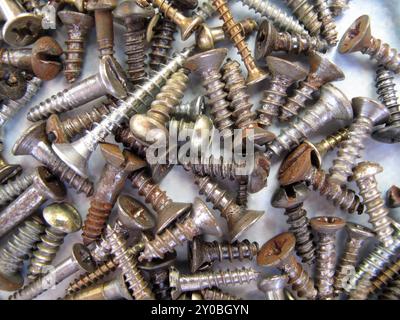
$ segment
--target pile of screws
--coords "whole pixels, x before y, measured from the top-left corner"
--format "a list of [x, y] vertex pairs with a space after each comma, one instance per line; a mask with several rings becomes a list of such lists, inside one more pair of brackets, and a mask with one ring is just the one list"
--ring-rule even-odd
[[[383, 143], [400, 143], [400, 106], [393, 81], [394, 75], [400, 73], [400, 53], [372, 35], [369, 16], [361, 16], [349, 28], [339, 42], [334, 19], [342, 14], [349, 0], [282, 0], [294, 15], [289, 15], [267, 0], [241, 0], [242, 4], [260, 14], [258, 19], [235, 20], [228, 0], [81, 0], [1, 0], [0, 15], [4, 21], [0, 54], [0, 127], [27, 105], [29, 109], [27, 117], [32, 123], [14, 144], [12, 151], [15, 156], [32, 156], [42, 165], [24, 173], [20, 165], [10, 165], [0, 157], [0, 238], [0, 290], [12, 292], [11, 300], [32, 300], [74, 274], [63, 299], [71, 300], [154, 299], [166, 300], [177, 299], [234, 300], [245, 298], [222, 291], [220, 287], [249, 284], [263, 291], [267, 300], [306, 299], [400, 299], [400, 223], [389, 217], [389, 208], [400, 207], [400, 189], [394, 186], [389, 190], [386, 206], [375, 176], [384, 170], [379, 164], [361, 160], [366, 140], [372, 138]], [[376, 63], [378, 101], [365, 97], [348, 98], [331, 83], [345, 78], [344, 72], [323, 54], [337, 45], [340, 53], [360, 52], [369, 55]], [[272, 198], [272, 207], [284, 209], [289, 229], [261, 245], [242, 238], [265, 213], [248, 208], [248, 196], [266, 188], [271, 165], [282, 160], [278, 175], [279, 186]], [[199, 196], [190, 203], [175, 202], [159, 184], [175, 165], [183, 167], [198, 188]], [[368, 214], [371, 229], [335, 216], [319, 216], [309, 220], [304, 205], [311, 190], [316, 191], [333, 205], [350, 214]], [[154, 162], [154, 145], [169, 138], [170, 132], [189, 133], [186, 140], [176, 146], [179, 152], [178, 161]], [[81, 80], [82, 67], [85, 62], [85, 43], [94, 27], [96, 31], [99, 57], [97, 73]], [[53, 79], [61, 72], [65, 73], [66, 88], [34, 106], [29, 104], [44, 82]], [[88, 161], [98, 146], [105, 161], [98, 182], [94, 185], [88, 172]], [[50, 35], [56, 32], [43, 27], [50, 20], [55, 13], [68, 35], [64, 50]], [[90, 205], [84, 221], [73, 204], [66, 202], [67, 191], [86, 194]], [[123, 25], [126, 63], [120, 64], [115, 57], [114, 23]], [[82, 241], [74, 244], [66, 259], [53, 263], [66, 236], [80, 230]], [[192, 77], [198, 75], [205, 93], [191, 102], [182, 102]], [[307, 140], [332, 123], [340, 124], [343, 128], [316, 144]], [[220, 41], [227, 45], [230, 41], [236, 48], [248, 73], [243, 75], [240, 63], [227, 55], [228, 49], [215, 47]], [[255, 112], [248, 88], [263, 81], [263, 96]], [[215, 269], [216, 262], [255, 262], [260, 268], [244, 267]], [[230, 160], [211, 153], [218, 132], [222, 150], [241, 156]], [[62, 119], [60, 115], [97, 100], [101, 101], [88, 111]], [[336, 253], [338, 231], [343, 229], [348, 234], [342, 257]], [[337, 147], [337, 156], [328, 172], [322, 169], [323, 157]], [[188, 257], [181, 268], [176, 249], [188, 244]], [[178, 30], [186, 48], [173, 54], [174, 40]], [[278, 121], [285, 124], [279, 136], [269, 131], [271, 125]], [[362, 260], [359, 253], [370, 241], [375, 241], [372, 251]], [[237, 197], [224, 187], [224, 180], [235, 180]], [[256, 35], [254, 55], [245, 41], [249, 35]], [[221, 21], [220, 27], [210, 27], [206, 21], [217, 15]], [[277, 51], [286, 53], [295, 62], [274, 55]], [[127, 181], [139, 196], [128, 195]], [[358, 193], [348, 187], [350, 180], [356, 182]], [[195, 157], [187, 157], [186, 144], [195, 153]], [[305, 57], [309, 61], [309, 70], [299, 61]], [[164, 155], [170, 155], [172, 146], [168, 145]], [[215, 213], [205, 203], [211, 202]], [[208, 242], [205, 236], [217, 239]]]

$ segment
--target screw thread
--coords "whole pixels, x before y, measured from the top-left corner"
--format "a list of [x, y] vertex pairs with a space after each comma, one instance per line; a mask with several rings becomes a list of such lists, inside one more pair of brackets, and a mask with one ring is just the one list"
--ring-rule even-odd
[[321, 27], [321, 23], [318, 19], [318, 15], [313, 6], [306, 0], [285, 0], [286, 4], [290, 8], [292, 12], [304, 25], [309, 31], [311, 35], [319, 35]]
[[312, 94], [318, 90], [319, 88], [306, 80], [299, 83], [299, 87], [295, 90], [294, 94], [287, 99], [287, 103], [282, 106], [281, 110], [281, 114], [279, 120], [283, 122], [288, 121], [292, 118], [298, 115], [301, 110], [305, 108], [305, 102], [313, 100]]
[[218, 289], [205, 289], [200, 291], [202, 295], [204, 300], [241, 300], [241, 299], [235, 296], [225, 292], [221, 291]]
[[55, 229], [51, 227], [47, 227], [44, 234], [40, 237], [40, 241], [37, 245], [37, 249], [33, 252], [32, 257], [28, 271], [28, 279], [33, 280], [37, 279], [43, 272], [43, 270], [45, 267], [50, 265], [57, 253], [64, 240], [66, 234]]
[[350, 213], [356, 212], [360, 214], [364, 211], [364, 206], [360, 198], [354, 191], [338, 185], [339, 184], [332, 183], [328, 180], [328, 176], [323, 170], [319, 169], [313, 169], [307, 179], [307, 183], [312, 186], [313, 190], [318, 191], [321, 195], [325, 196], [328, 200], [332, 201], [335, 206]]
[[388, 285], [388, 286], [384, 291], [379, 297], [380, 300], [400, 300], [400, 279], [396, 279]]
[[206, 21], [214, 15], [215, 15], [216, 12], [213, 6], [212, 5], [212, 0], [205, 0], [203, 3], [199, 4], [197, 8], [195, 10], [195, 14], [203, 19], [203, 21]]
[[139, 19], [133, 24], [126, 23], [126, 30], [124, 34], [125, 48], [125, 54], [127, 57], [127, 74], [132, 83], [139, 83], [143, 81], [146, 76], [145, 65], [145, 40], [146, 34], [145, 23], [145, 19]]
[[152, 70], [158, 70], [162, 65], [167, 63], [172, 47], [172, 43], [174, 42], [174, 34], [177, 30], [177, 26], [170, 20], [162, 17], [155, 27], [154, 34], [152, 41], [151, 51], [149, 55], [150, 59], [149, 64]]
[[171, 288], [169, 284], [169, 276], [168, 269], [162, 269], [151, 273], [150, 277], [150, 281], [152, 284], [152, 291], [153, 291], [156, 298], [156, 300], [171, 300]]
[[231, 180], [237, 180], [237, 169], [241, 167], [240, 164], [234, 163], [235, 162], [229, 163], [225, 163], [223, 156], [217, 157], [211, 155], [206, 158], [202, 158], [202, 163], [191, 163], [183, 164], [184, 169], [192, 172], [197, 175], [204, 176], [217, 177], [225, 179], [227, 178]]
[[348, 8], [348, 3], [349, 5], [350, 0], [331, 0], [330, 7], [329, 7], [331, 11], [333, 16], [336, 17], [342, 15], [343, 11]]
[[270, 20], [281, 29], [300, 34], [304, 35], [308, 35], [308, 31], [304, 29], [304, 28], [295, 18], [290, 16], [279, 8], [274, 5], [268, 1], [254, 0], [241, 0], [242, 3], [257, 12], [261, 15], [266, 17]]
[[206, 91], [206, 96], [208, 100], [208, 104], [211, 106], [210, 112], [214, 120], [215, 125], [220, 132], [225, 136], [228, 137], [233, 135], [233, 129], [234, 123], [231, 118], [232, 114], [229, 110], [229, 103], [227, 100], [227, 94], [224, 90], [225, 84], [221, 79], [222, 77], [221, 73], [217, 70], [208, 70], [202, 73], [202, 83]]
[[116, 262], [124, 275], [126, 281], [128, 285], [130, 291], [133, 297], [137, 300], [154, 299], [153, 293], [151, 291], [148, 286], [148, 284], [141, 275], [136, 263], [135, 259], [130, 252], [126, 241], [122, 235], [118, 233], [109, 226], [108, 225], [107, 232], [109, 236], [109, 240], [112, 254], [114, 255], [115, 262]]
[[328, 43], [324, 40], [317, 37], [313, 37], [296, 33], [283, 32], [279, 32], [277, 35], [277, 39], [274, 43], [272, 50], [275, 51], [283, 51], [294, 54], [309, 53], [313, 51], [326, 52], [328, 48]]
[[306, 210], [303, 209], [303, 205], [300, 204], [296, 206], [285, 210], [285, 213], [288, 217], [287, 222], [290, 226], [289, 231], [293, 233], [296, 239], [296, 252], [302, 259], [302, 263], [312, 264], [315, 258], [315, 246], [308, 219]]
[[240, 206], [245, 210], [247, 208], [248, 196], [248, 181], [245, 179], [239, 179], [238, 190], [237, 196], [236, 199], [236, 203]]
[[252, 261], [257, 254], [259, 247], [258, 243], [254, 242], [250, 243], [248, 239], [241, 241], [237, 241], [233, 243], [220, 243], [216, 241], [204, 243], [206, 255], [207, 255], [210, 262], [228, 260], [232, 262], [236, 260], [242, 261], [246, 259]]
[[368, 297], [370, 293], [371, 285], [371, 279], [368, 274], [364, 274], [359, 280], [355, 289], [350, 292], [349, 296], [349, 300], [366, 300]]
[[389, 285], [389, 283], [399, 276], [400, 272], [400, 259], [399, 259], [395, 261], [395, 262], [388, 266], [383, 270], [381, 272], [376, 278], [372, 280], [371, 285], [372, 283], [371, 292], [372, 293], [377, 292], [382, 289]]
[[389, 211], [386, 207], [384, 201], [381, 196], [380, 192], [378, 188], [377, 183], [375, 176], [370, 177], [362, 179], [357, 179], [356, 182], [364, 201], [363, 201], [366, 208], [366, 211], [369, 216], [369, 221], [372, 225], [377, 238], [380, 241], [385, 245], [391, 244], [393, 240], [392, 235], [394, 230], [391, 225], [391, 219], [388, 217]]
[[191, 121], [195, 121], [197, 117], [203, 113], [204, 111], [204, 104], [203, 97], [199, 97], [190, 102], [182, 103], [174, 108], [173, 113], [174, 118], [181, 119], [186, 119]]
[[362, 152], [365, 148], [364, 144], [366, 139], [370, 136], [373, 128], [373, 122], [369, 118], [360, 116], [355, 119], [353, 123], [349, 128], [349, 137], [340, 144], [336, 159], [334, 159], [332, 167], [329, 170], [330, 180], [341, 185], [347, 183], [348, 178], [353, 175], [353, 169], [357, 163], [357, 159], [361, 158]]
[[339, 144], [345, 140], [347, 140], [349, 136], [349, 131], [347, 128], [343, 128], [338, 131], [334, 134], [327, 137], [316, 144], [315, 145], [316, 148], [322, 157], [328, 152], [336, 148]]
[[24, 222], [22, 226], [18, 228], [11, 238], [2, 248], [0, 252], [0, 272], [6, 275], [12, 275], [19, 272], [23, 266], [23, 261], [28, 258], [34, 248], [45, 228], [42, 219], [37, 216]]
[[250, 102], [250, 95], [246, 92], [247, 88], [246, 81], [241, 71], [239, 62], [228, 59], [226, 63], [222, 66], [223, 80], [225, 83], [225, 89], [229, 95], [227, 97], [230, 102], [230, 107], [233, 109], [232, 116], [235, 120], [235, 127], [243, 129], [248, 128], [253, 128], [257, 126], [256, 115], [251, 109], [253, 105]]
[[390, 47], [390, 45], [386, 43], [382, 43], [382, 40], [371, 37], [369, 46], [365, 48], [362, 52], [369, 55], [371, 59], [375, 59], [379, 65], [383, 65], [388, 69], [396, 73], [400, 73], [400, 53], [395, 49]]
[[390, 113], [390, 119], [387, 123], [388, 126], [393, 125], [400, 123], [400, 104], [398, 100], [398, 96], [395, 87], [393, 72], [389, 71], [383, 66], [379, 66], [376, 72], [376, 80], [375, 85], [377, 89], [378, 98], [388, 109]]
[[131, 131], [129, 127], [125, 127], [123, 126], [116, 129], [114, 139], [115, 137], [116, 142], [124, 144], [123, 145], [123, 146], [134, 151], [134, 153], [140, 156], [141, 157], [145, 157], [146, 153], [147, 147], [139, 141], [136, 138]]
[[3, 185], [0, 185], [0, 205], [3, 205], [11, 201], [17, 197], [25, 191], [33, 182], [34, 178], [34, 174], [28, 174], [26, 175], [18, 176], [13, 180]]
[[322, 33], [321, 31], [322, 36], [326, 39], [329, 44], [329, 45], [334, 46], [337, 44], [338, 40], [338, 32], [337, 32], [335, 23], [331, 12], [328, 5], [327, 0], [314, 0], [314, 4], [315, 8], [318, 13], [319, 20], [321, 21], [322, 27]]
[[82, 229], [82, 236], [84, 244], [88, 244], [99, 239], [106, 225], [107, 220], [111, 213], [113, 207], [113, 203], [109, 202], [100, 201], [94, 197], [91, 201], [89, 210]]

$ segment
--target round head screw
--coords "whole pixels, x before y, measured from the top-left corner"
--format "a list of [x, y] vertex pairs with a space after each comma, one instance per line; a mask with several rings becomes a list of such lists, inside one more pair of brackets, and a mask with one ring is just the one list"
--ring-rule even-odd
[[361, 97], [357, 97], [352, 99], [353, 112], [355, 117], [364, 117], [370, 119], [374, 127], [378, 125], [383, 124], [390, 118], [390, 114], [386, 107], [382, 104], [374, 100], [367, 98]]
[[213, 131], [214, 133], [214, 127], [211, 119], [205, 115], [201, 115], [196, 118], [194, 125], [190, 141], [191, 141], [191, 150], [201, 150], [201, 148], [205, 146], [209, 147], [212, 141]]
[[215, 44], [219, 41], [225, 39], [225, 33], [223, 29], [219, 28], [210, 28], [207, 24], [203, 24], [197, 29], [196, 36], [196, 44], [201, 51], [210, 50], [215, 48]]
[[145, 231], [153, 229], [155, 225], [154, 219], [150, 213], [143, 204], [131, 197], [126, 195], [122, 195], [118, 197], [116, 205], [118, 209], [118, 214], [117, 219], [121, 222], [123, 226], [131, 230], [136, 230]]
[[311, 218], [310, 223], [313, 229], [319, 233], [329, 234], [333, 234], [345, 227], [346, 223], [343, 219], [336, 217], [315, 217], [317, 218]]
[[53, 204], [46, 207], [43, 211], [43, 218], [50, 227], [55, 230], [61, 233], [66, 234], [72, 233], [77, 231], [81, 229], [82, 224], [82, 220], [80, 215], [78, 211], [71, 205], [65, 202], [63, 203]]
[[263, 292], [264, 292], [266, 296], [266, 300], [287, 300], [285, 294], [284, 290], [285, 288], [288, 284], [288, 279], [287, 275], [275, 275], [262, 279], [258, 284], [258, 289]]
[[363, 15], [356, 19], [344, 34], [339, 42], [338, 49], [341, 54], [356, 52], [359, 51], [363, 51], [370, 46], [372, 37], [371, 36], [371, 31], [370, 20], [369, 16]]

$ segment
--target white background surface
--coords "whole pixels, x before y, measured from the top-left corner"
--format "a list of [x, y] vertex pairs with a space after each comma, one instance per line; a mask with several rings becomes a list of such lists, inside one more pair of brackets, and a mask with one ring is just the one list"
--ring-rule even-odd
[[[400, 2], [396, 0], [353, 0], [344, 15], [336, 20], [339, 38], [355, 19], [364, 13], [370, 15], [373, 35], [387, 42], [394, 48], [400, 48], [400, 39], [398, 35], [400, 24]], [[264, 216], [242, 237], [257, 242], [261, 245], [273, 236], [288, 229], [283, 210], [270, 207], [270, 199], [277, 186], [276, 175], [279, 163], [275, 163], [272, 168], [268, 182], [268, 187], [249, 197], [248, 208], [265, 211]], [[343, 69], [347, 79], [335, 84], [350, 98], [360, 96], [377, 98], [374, 86], [375, 71], [376, 65], [366, 57], [357, 53], [350, 55], [341, 55], [336, 52], [336, 48], [332, 48], [327, 55]], [[39, 165], [32, 157], [15, 157], [11, 155], [12, 146], [20, 135], [30, 124], [26, 117], [27, 110], [36, 104], [67, 86], [62, 73], [57, 78], [45, 84], [33, 101], [12, 120], [5, 127], [4, 157], [11, 163], [20, 163], [26, 172]], [[377, 177], [380, 190], [384, 193], [393, 184], [399, 184], [399, 160], [400, 144], [388, 145], [368, 139], [364, 159], [378, 162], [384, 166], [385, 171]], [[183, 202], [192, 202], [198, 191], [189, 174], [181, 168], [175, 168], [163, 181], [161, 186], [173, 200]], [[328, 202], [315, 193], [310, 193], [310, 197], [305, 204], [309, 217], [324, 215], [336, 215], [349, 220], [369, 225], [367, 216], [354, 216], [337, 210]], [[98, 56], [94, 29], [90, 35], [90, 43], [87, 47], [83, 78], [96, 72], [98, 64]], [[242, 297], [262, 299], [263, 295], [257, 288], [256, 283], [247, 286], [225, 289]], [[73, 190], [69, 190], [67, 200], [75, 204], [84, 219], [90, 202], [83, 195], [77, 195]], [[95, 182], [99, 178], [104, 162], [97, 150], [90, 160], [90, 178]], [[260, 21], [260, 16], [238, 2], [232, 0], [232, 8], [237, 21], [246, 17], [254, 17]], [[81, 240], [79, 232], [67, 237], [65, 242], [55, 260], [55, 264], [69, 255], [72, 244]], [[115, 29], [118, 59], [124, 66], [125, 60], [123, 52], [123, 29], [116, 25]], [[60, 284], [56, 290], [50, 290], [39, 299], [53, 299], [62, 296], [65, 288], [73, 277], [71, 277]], [[194, 96], [205, 93], [192, 76], [191, 83], [184, 100], [189, 102]], [[264, 82], [250, 89], [253, 105], [258, 106], [261, 93], [268, 82]], [[64, 46], [65, 28], [60, 25], [54, 35]], [[311, 141], [318, 141], [325, 134], [333, 133], [338, 127], [334, 126], [324, 129], [321, 135], [312, 137]], [[228, 41], [220, 45], [230, 47], [229, 56], [241, 60], [234, 49]], [[328, 170], [335, 152], [329, 155], [324, 162], [324, 168]], [[338, 247], [342, 247], [346, 235], [342, 231], [338, 236]], [[187, 258], [183, 247], [179, 252], [179, 260], [183, 261]], [[216, 17], [210, 21], [210, 26], [217, 26], [222, 23]], [[124, 192], [133, 196], [137, 195], [128, 184]], [[265, 274], [272, 274], [278, 271], [259, 268]], [[178, 33], [176, 39], [177, 48], [183, 48]], [[255, 36], [252, 36], [248, 41], [252, 50]], [[10, 293], [0, 292], [0, 298], [5, 299]], [[223, 263], [220, 268], [233, 268], [227, 263]], [[273, 126], [272, 131], [279, 134], [279, 127]], [[281, 1], [272, 1], [285, 9]], [[250, 266], [255, 264], [246, 262], [238, 265]], [[400, 213], [398, 209], [391, 212], [393, 216]], [[77, 112], [82, 112], [86, 107], [81, 107]], [[356, 185], [350, 185], [356, 191]], [[295, 55], [291, 60], [296, 60]], [[184, 267], [178, 266], [183, 271]]]

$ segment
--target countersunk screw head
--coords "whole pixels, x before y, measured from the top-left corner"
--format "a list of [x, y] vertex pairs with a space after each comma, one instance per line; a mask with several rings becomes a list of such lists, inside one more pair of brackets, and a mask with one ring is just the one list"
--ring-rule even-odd
[[93, 17], [87, 14], [82, 13], [73, 11], [65, 10], [58, 12], [58, 16], [64, 25], [69, 25], [73, 26], [74, 25], [78, 26], [82, 29], [88, 30], [94, 26], [94, 21]]
[[200, 198], [196, 197], [193, 203], [192, 212], [191, 210], [190, 216], [201, 230], [203, 234], [213, 235], [217, 237], [222, 237], [223, 233], [214, 215], [207, 206]]
[[188, 58], [183, 66], [193, 72], [198, 72], [202, 73], [208, 70], [219, 70], [227, 54], [228, 50], [225, 48], [220, 48], [218, 49], [213, 49], [205, 52], [199, 53]]
[[62, 122], [58, 115], [54, 114], [53, 114], [47, 119], [46, 124], [46, 131], [48, 135], [48, 137], [51, 142], [64, 143], [69, 143], [68, 137], [67, 136], [62, 126]]
[[172, 203], [163, 209], [159, 214], [157, 218], [156, 225], [156, 233], [160, 233], [169, 225], [179, 217], [182, 216], [188, 212], [192, 209], [192, 204], [188, 203], [172, 202]]
[[314, 230], [321, 233], [335, 233], [339, 230], [343, 228], [346, 224], [345, 220], [342, 219], [338, 217], [334, 217], [322, 216], [321, 217], [317, 217], [310, 219], [310, 224], [313, 230]]
[[254, 193], [258, 192], [266, 186], [271, 164], [267, 157], [261, 152], [256, 152], [254, 155], [254, 164], [252, 170], [249, 174], [248, 179], [248, 193]]
[[49, 198], [55, 201], [59, 201], [63, 200], [66, 194], [66, 189], [63, 183], [62, 183], [44, 167], [37, 167], [37, 173], [34, 178], [34, 184], [36, 185], [47, 194]]
[[254, 53], [257, 60], [261, 59], [261, 58], [269, 56], [273, 50], [276, 39], [278, 32], [275, 28], [272, 23], [265, 19], [260, 25], [256, 36], [255, 47]]
[[261, 280], [258, 284], [258, 288], [262, 291], [264, 292], [275, 291], [282, 289], [284, 289], [288, 283], [288, 276], [285, 274], [281, 275], [276, 275], [270, 276]]
[[141, 230], [143, 231], [153, 229], [155, 225], [154, 219], [150, 213], [144, 205], [135, 199], [126, 195], [122, 195], [118, 197], [116, 205], [118, 209], [118, 220], [120, 220], [123, 225], [132, 230]]
[[211, 265], [210, 263], [206, 263], [206, 259], [204, 253], [205, 253], [202, 246], [202, 242], [200, 236], [196, 236], [192, 241], [188, 243], [188, 258], [190, 265], [190, 269], [192, 273], [196, 272], [198, 270], [203, 267], [207, 267]]
[[45, 123], [36, 123], [26, 130], [16, 142], [13, 147], [12, 152], [15, 155], [28, 155], [31, 150], [35, 149], [39, 142], [46, 139], [46, 134], [44, 129]]
[[4, 41], [10, 45], [16, 47], [20, 47], [28, 45], [34, 42], [38, 37], [42, 28], [42, 17], [31, 13], [23, 13], [16, 16], [15, 18], [7, 20], [2, 29], [2, 36]]
[[324, 85], [321, 90], [320, 102], [328, 106], [333, 114], [333, 118], [337, 120], [341, 120], [348, 121], [353, 119], [353, 113], [352, 106], [349, 100], [341, 90], [330, 84]]
[[66, 234], [76, 232], [81, 228], [82, 224], [82, 220], [80, 215], [76, 208], [69, 204], [64, 202], [65, 203], [58, 203], [47, 206], [43, 211], [43, 217], [47, 224], [53, 228], [57, 230]]
[[130, 19], [133, 21], [137, 19], [143, 18], [144, 19], [153, 17], [155, 13], [155, 10], [150, 6], [146, 7], [142, 7], [138, 5], [135, 1], [124, 1], [118, 5], [116, 9], [114, 9], [113, 14], [114, 18], [121, 23], [125, 23], [123, 22], [127, 20], [125, 19]]
[[383, 124], [389, 119], [390, 113], [386, 107], [382, 104], [374, 100], [367, 98], [361, 97], [357, 97], [352, 99], [353, 112], [355, 117], [364, 117], [368, 118], [372, 121], [374, 126], [378, 125]]
[[375, 236], [374, 232], [370, 229], [362, 225], [350, 222], [346, 222], [346, 229], [348, 234], [350, 238], [357, 239], [364, 239], [371, 238]]
[[268, 68], [272, 75], [281, 75], [294, 81], [298, 81], [303, 79], [307, 76], [308, 72], [302, 67], [299, 64], [291, 62], [287, 60], [272, 56], [267, 56], [266, 60]]
[[86, 8], [88, 11], [101, 10], [110, 10], [115, 9], [118, 3], [118, 0], [86, 0]]
[[128, 88], [128, 81], [122, 68], [119, 64], [113, 57], [109, 56], [103, 56], [100, 61], [99, 73], [99, 77], [101, 82], [106, 89], [109, 94], [119, 99], [123, 99], [127, 96]]
[[353, 171], [353, 175], [352, 179], [356, 181], [359, 180], [363, 180], [374, 176], [382, 172], [383, 172], [383, 167], [377, 163], [373, 162], [365, 161], [360, 163], [355, 167]]
[[326, 83], [334, 81], [343, 80], [345, 76], [342, 70], [335, 64], [320, 53], [316, 52], [312, 52], [309, 56], [310, 70], [310, 74], [322, 85]]
[[368, 15], [363, 15], [356, 19], [344, 34], [341, 39], [339, 43], [338, 49], [341, 54], [350, 53], [360, 51], [369, 46], [371, 38], [371, 34], [370, 19]]
[[87, 272], [93, 272], [95, 269], [96, 264], [95, 264], [88, 248], [82, 244], [78, 243], [77, 243], [73, 245], [72, 252], [72, 258], [81, 268]]
[[294, 236], [291, 232], [286, 232], [278, 235], [271, 239], [262, 246], [259, 251], [257, 255], [257, 265], [268, 267], [277, 266], [284, 262], [293, 254], [295, 246], [296, 241]]
[[292, 208], [304, 202], [307, 198], [309, 194], [309, 190], [304, 183], [296, 183], [298, 184], [281, 187], [274, 193], [271, 201], [271, 205], [276, 208]]

